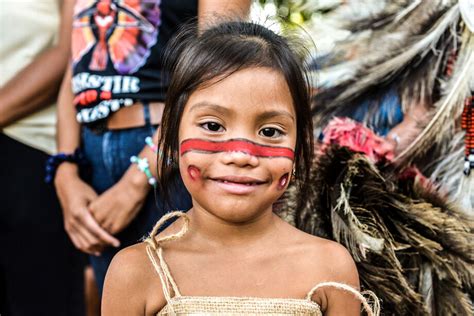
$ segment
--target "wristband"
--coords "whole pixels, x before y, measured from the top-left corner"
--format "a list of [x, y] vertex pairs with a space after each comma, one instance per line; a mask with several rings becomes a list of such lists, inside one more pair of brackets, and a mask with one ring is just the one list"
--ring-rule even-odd
[[46, 171], [45, 182], [49, 184], [52, 183], [55, 177], [57, 169], [59, 165], [65, 162], [75, 163], [80, 167], [88, 166], [90, 164], [80, 148], [78, 148], [72, 154], [60, 153], [55, 155], [51, 155], [48, 159], [45, 167]]

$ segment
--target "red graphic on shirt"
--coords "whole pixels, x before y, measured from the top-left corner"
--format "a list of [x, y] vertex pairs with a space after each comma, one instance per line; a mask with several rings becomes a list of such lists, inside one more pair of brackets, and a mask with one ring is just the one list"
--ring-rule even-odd
[[110, 60], [118, 74], [128, 74], [137, 71], [146, 61], [150, 53], [150, 48], [156, 43], [158, 36], [158, 26], [161, 24], [160, 0], [101, 0], [97, 1], [85, 0], [80, 0], [76, 3], [73, 27], [72, 46], [73, 62], [77, 63], [88, 53], [93, 50], [89, 66], [89, 70], [101, 71], [105, 70]]
[[76, 106], [86, 106], [99, 100], [110, 100], [113, 94], [109, 91], [101, 91], [100, 93], [96, 90], [86, 90], [86, 91], [79, 93], [74, 99], [73, 104]]

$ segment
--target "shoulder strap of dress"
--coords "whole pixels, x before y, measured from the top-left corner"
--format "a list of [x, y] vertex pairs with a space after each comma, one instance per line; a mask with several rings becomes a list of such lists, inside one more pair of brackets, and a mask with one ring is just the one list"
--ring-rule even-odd
[[[345, 291], [350, 293], [359, 300], [362, 304], [364, 309], [367, 313], [367, 315], [372, 316], [380, 316], [380, 302], [378, 298], [374, 292], [368, 290], [361, 292], [348, 285], [343, 283], [333, 282], [323, 282], [318, 284], [309, 291], [306, 297], [307, 300], [311, 300], [312, 297], [318, 289], [325, 287], [330, 287]], [[373, 303], [373, 309], [370, 305], [364, 295], [368, 296], [372, 299]]]
[[[146, 248], [147, 254], [161, 281], [164, 295], [167, 302], [169, 304], [172, 297], [171, 294], [171, 290], [173, 291], [175, 296], [181, 296], [179, 289], [170, 272], [169, 268], [164, 259], [163, 254], [163, 250], [161, 246], [162, 243], [179, 239], [187, 233], [189, 224], [189, 219], [184, 212], [174, 211], [176, 212], [171, 212], [163, 216], [155, 225], [149, 236], [145, 241], [147, 244]], [[170, 219], [175, 217], [182, 217], [184, 220], [184, 224], [178, 233], [164, 236], [156, 238], [157, 233], [162, 226]]]

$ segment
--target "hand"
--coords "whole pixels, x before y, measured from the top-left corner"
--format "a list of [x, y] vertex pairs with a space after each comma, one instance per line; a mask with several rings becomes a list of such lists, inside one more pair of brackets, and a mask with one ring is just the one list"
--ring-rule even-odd
[[68, 166], [64, 162], [58, 170], [55, 180], [55, 184], [57, 192], [63, 211], [65, 229], [77, 249], [89, 254], [100, 255], [100, 253], [105, 247], [110, 245], [116, 247], [120, 245], [119, 241], [102, 228], [98, 224], [88, 209], [88, 205], [97, 198], [96, 192], [87, 184], [78, 177], [77, 172], [69, 172], [65, 169], [77, 167], [73, 166]]
[[137, 170], [131, 170], [124, 175], [120, 181], [102, 194], [89, 205], [89, 209], [95, 219], [100, 226], [111, 234], [116, 234], [126, 228], [136, 216], [142, 207], [150, 187], [144, 174]]

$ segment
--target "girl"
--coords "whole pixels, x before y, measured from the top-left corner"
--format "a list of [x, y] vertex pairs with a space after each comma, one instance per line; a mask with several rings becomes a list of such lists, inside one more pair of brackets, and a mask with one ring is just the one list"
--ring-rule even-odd
[[[369, 308], [362, 296], [354, 289], [359, 287], [358, 274], [354, 263], [346, 249], [336, 243], [306, 234], [283, 221], [272, 212], [272, 205], [282, 196], [294, 173], [300, 187], [302, 202], [312, 159], [312, 129], [308, 91], [302, 67], [285, 40], [262, 26], [244, 22], [227, 22], [209, 29], [197, 38], [188, 30], [175, 39], [169, 53], [172, 76], [163, 117], [163, 133], [160, 139], [160, 184], [163, 189], [173, 190], [172, 175], [178, 168], [185, 185], [192, 197], [193, 206], [186, 215], [180, 212], [171, 213], [158, 222], [147, 241], [125, 249], [114, 258], [106, 278], [103, 302], [103, 315], [210, 314], [264, 314], [359, 315], [360, 299]], [[174, 216], [181, 217], [157, 236], [156, 233], [167, 219]]]

